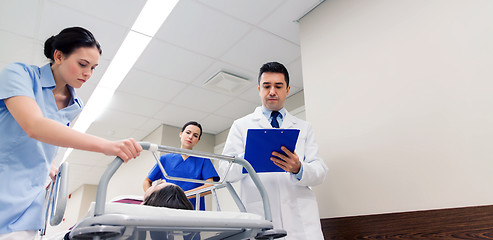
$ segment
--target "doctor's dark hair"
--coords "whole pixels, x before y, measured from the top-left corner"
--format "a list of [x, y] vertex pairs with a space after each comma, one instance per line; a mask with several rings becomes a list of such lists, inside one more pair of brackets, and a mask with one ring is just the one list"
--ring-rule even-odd
[[280, 73], [284, 75], [284, 78], [287, 86], [285, 87], [289, 87], [289, 74], [287, 70], [284, 65], [278, 62], [267, 62], [269, 63], [265, 63], [260, 69], [258, 79], [258, 85], [260, 85], [260, 80], [263, 73], [265, 72]]
[[54, 53], [56, 49], [60, 51], [67, 56], [77, 49], [81, 47], [96, 47], [101, 55], [102, 54], [102, 50], [99, 43], [95, 38], [91, 32], [81, 27], [70, 27], [62, 30], [58, 35], [50, 37], [45, 41], [44, 48], [44, 55], [51, 60], [52, 64], [54, 61]]
[[152, 192], [144, 201], [142, 204], [151, 206], [172, 208], [177, 209], [192, 210], [194, 209], [192, 203], [189, 201], [184, 192], [180, 187], [174, 184], [170, 184], [157, 191]]
[[199, 140], [200, 140], [202, 133], [202, 129], [201, 124], [197, 123], [199, 122], [194, 121], [190, 121], [186, 123], [182, 128], [181, 132], [185, 131], [186, 127], [190, 125], [192, 125], [196, 126], [200, 129]]

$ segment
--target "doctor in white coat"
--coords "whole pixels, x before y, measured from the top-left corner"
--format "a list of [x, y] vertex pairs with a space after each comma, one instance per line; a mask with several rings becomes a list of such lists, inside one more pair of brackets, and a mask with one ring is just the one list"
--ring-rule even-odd
[[[264, 129], [278, 127], [286, 129], [299, 129], [300, 133], [294, 153], [284, 148], [282, 154], [273, 151], [273, 155], [282, 159], [271, 157], [272, 161], [286, 172], [259, 173], [260, 178], [268, 193], [272, 212], [273, 223], [275, 229], [283, 229], [287, 231], [286, 239], [298, 240], [307, 239], [311, 240], [324, 239], [322, 234], [320, 220], [316, 198], [310, 187], [320, 184], [325, 180], [328, 169], [324, 162], [318, 155], [318, 147], [315, 141], [313, 129], [310, 124], [289, 114], [284, 107], [284, 103], [289, 93], [289, 75], [286, 68], [281, 64], [274, 61], [263, 65], [260, 70], [258, 84], [258, 89], [262, 102], [262, 106], [256, 108], [254, 112], [235, 121], [231, 128], [223, 151], [224, 155], [244, 157], [247, 129]], [[250, 177], [242, 173], [242, 166], [234, 163], [228, 171], [229, 163], [222, 161], [219, 170], [221, 176], [228, 172], [227, 180], [233, 182], [241, 180], [241, 189], [240, 196], [248, 212], [263, 215], [263, 206], [261, 198]]]

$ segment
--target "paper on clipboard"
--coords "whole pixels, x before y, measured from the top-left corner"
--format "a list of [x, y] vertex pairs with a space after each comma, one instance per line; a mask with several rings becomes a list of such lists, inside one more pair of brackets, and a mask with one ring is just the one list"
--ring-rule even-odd
[[[245, 151], [244, 157], [252, 166], [256, 172], [284, 172], [284, 170], [273, 163], [271, 159], [273, 151], [284, 153], [281, 149], [281, 146], [284, 146], [291, 151], [294, 152], [300, 129], [249, 129], [247, 132]], [[246, 173], [245, 168], [242, 173]]]

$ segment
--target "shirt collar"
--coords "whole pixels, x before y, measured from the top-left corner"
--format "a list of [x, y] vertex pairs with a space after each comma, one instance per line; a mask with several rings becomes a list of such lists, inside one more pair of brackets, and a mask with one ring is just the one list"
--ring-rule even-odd
[[80, 108], [83, 108], [83, 104], [81, 100], [79, 98], [74, 88], [68, 85], [67, 86], [67, 87], [70, 92], [72, 96], [71, 103], [69, 104], [73, 104], [73, 102], [77, 103]]
[[56, 85], [51, 68], [50, 64], [47, 64], [40, 68], [40, 78], [41, 86], [44, 88], [54, 88]]
[[[269, 119], [272, 112], [273, 111], [266, 109], [262, 104], [261, 108], [263, 115], [266, 116], [267, 119]], [[281, 118], [285, 119], [283, 118], [286, 116], [287, 112], [287, 111], [283, 106], [283, 108], [278, 111], [281, 113]]]
[[[44, 88], [55, 88], [56, 84], [55, 80], [54, 79], [53, 74], [50, 63], [47, 64], [40, 68], [40, 78], [41, 86]], [[67, 87], [70, 92], [72, 96], [72, 98], [69, 104], [70, 105], [74, 103], [74, 102], [77, 103], [80, 108], [84, 107], [82, 102], [78, 97], [76, 93], [75, 89], [68, 85], [67, 86]]]

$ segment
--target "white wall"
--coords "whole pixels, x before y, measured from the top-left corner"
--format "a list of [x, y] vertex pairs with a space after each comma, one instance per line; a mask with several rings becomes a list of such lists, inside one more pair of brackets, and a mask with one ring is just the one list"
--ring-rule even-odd
[[330, 168], [327, 180], [322, 186], [314, 188], [317, 194], [322, 218], [329, 217], [489, 204], [493, 204], [493, 191], [489, 191], [493, 178], [493, 140], [493, 1], [485, 0], [332, 0], [326, 1], [301, 20], [301, 46], [307, 120], [313, 123], [321, 154]]

